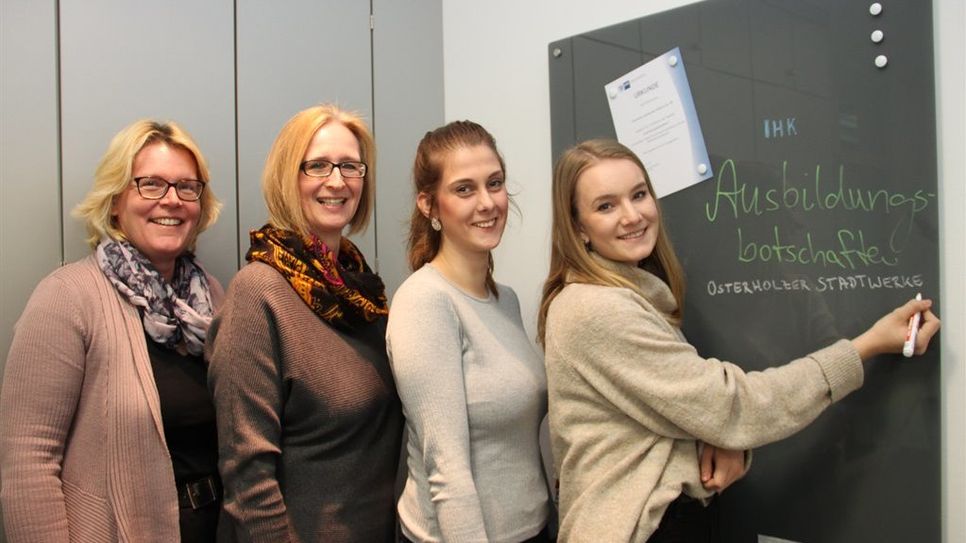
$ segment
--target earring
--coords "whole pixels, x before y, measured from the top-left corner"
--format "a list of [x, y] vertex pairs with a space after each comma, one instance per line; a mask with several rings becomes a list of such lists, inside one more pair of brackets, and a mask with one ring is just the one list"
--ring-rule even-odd
[[431, 226], [433, 230], [438, 232], [441, 231], [442, 226], [438, 218], [436, 217], [432, 217], [430, 221]]

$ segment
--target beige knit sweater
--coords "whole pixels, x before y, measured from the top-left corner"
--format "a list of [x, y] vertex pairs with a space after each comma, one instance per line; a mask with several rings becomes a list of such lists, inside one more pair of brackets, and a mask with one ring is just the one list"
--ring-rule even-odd
[[831, 404], [862, 385], [864, 368], [851, 342], [841, 341], [783, 366], [749, 374], [734, 364], [701, 357], [666, 318], [676, 306], [670, 291], [660, 279], [643, 270], [610, 262], [609, 266], [640, 286], [645, 298], [626, 288], [573, 283], [567, 285], [552, 303], [547, 316], [546, 351], [551, 442], [560, 485], [560, 542], [644, 542], [655, 531], [666, 508], [681, 493], [701, 499], [711, 495], [701, 485], [697, 461], [697, 440], [731, 450], [749, 449], [783, 438], [803, 428]]
[[[170, 542], [179, 539], [179, 510], [173, 470], [163, 431], [159, 399], [138, 310], [121, 297], [103, 274], [92, 256], [54, 271], [36, 287], [19, 321], [7, 360], [0, 403], [0, 457], [3, 515], [8, 541], [73, 541], [87, 543], [123, 541]], [[223, 294], [219, 283], [209, 275], [213, 305], [218, 308]]]

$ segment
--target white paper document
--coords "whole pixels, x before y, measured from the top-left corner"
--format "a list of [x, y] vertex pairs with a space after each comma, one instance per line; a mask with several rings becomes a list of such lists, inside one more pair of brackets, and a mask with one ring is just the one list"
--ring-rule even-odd
[[605, 88], [618, 141], [633, 150], [645, 165], [657, 196], [663, 197], [691, 186], [712, 176], [711, 166], [679, 49], [675, 48], [606, 85]]

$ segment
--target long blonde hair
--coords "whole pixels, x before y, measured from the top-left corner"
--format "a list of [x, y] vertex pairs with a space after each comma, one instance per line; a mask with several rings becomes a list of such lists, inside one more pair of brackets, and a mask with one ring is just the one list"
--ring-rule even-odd
[[[568, 282], [575, 282], [628, 288], [643, 295], [635, 284], [618, 274], [600, 265], [589, 253], [579, 234], [579, 225], [575, 201], [577, 181], [587, 169], [603, 160], [612, 159], [628, 159], [640, 168], [644, 175], [649, 191], [654, 194], [652, 183], [643, 164], [633, 151], [616, 141], [608, 139], [596, 139], [583, 142], [565, 151], [555, 164], [552, 185], [552, 242], [549, 274], [544, 284], [538, 319], [538, 339], [542, 346], [545, 341], [547, 312], [554, 299]], [[640, 267], [653, 273], [667, 283], [677, 303], [677, 309], [671, 317], [679, 324], [683, 316], [685, 281], [683, 270], [667, 235], [659, 203], [654, 195], [660, 220], [656, 245], [650, 256], [639, 263]]]
[[101, 238], [126, 239], [125, 234], [119, 228], [112, 215], [112, 209], [115, 199], [127, 189], [132, 182], [133, 163], [138, 153], [147, 146], [158, 143], [185, 150], [193, 157], [197, 167], [199, 180], [206, 183], [200, 201], [201, 215], [187, 248], [193, 250], [198, 235], [217, 220], [221, 206], [209, 183], [210, 175], [206, 161], [197, 145], [189, 134], [175, 122], [161, 122], [144, 118], [125, 127], [113, 137], [95, 172], [93, 188], [71, 212], [74, 216], [84, 221], [88, 235], [87, 242], [92, 248], [96, 247]]
[[349, 224], [349, 235], [364, 230], [369, 220], [374, 198], [376, 161], [374, 141], [365, 122], [357, 114], [345, 111], [332, 104], [320, 104], [298, 112], [283, 126], [270, 149], [263, 172], [262, 187], [269, 215], [269, 221], [274, 227], [307, 235], [311, 232], [301, 204], [299, 185], [300, 168], [305, 153], [312, 139], [321, 127], [331, 122], [342, 124], [356, 137], [360, 150], [360, 160], [367, 165], [358, 207]]

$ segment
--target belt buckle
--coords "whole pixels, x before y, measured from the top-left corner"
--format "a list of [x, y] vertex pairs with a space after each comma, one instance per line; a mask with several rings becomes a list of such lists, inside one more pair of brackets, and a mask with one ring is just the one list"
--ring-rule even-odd
[[[212, 477], [208, 476], [201, 480], [186, 484], [186, 488], [188, 497], [191, 507], [195, 510], [208, 505], [215, 501], [217, 493], [215, 487]], [[207, 496], [202, 496], [202, 490], [207, 490]]]

